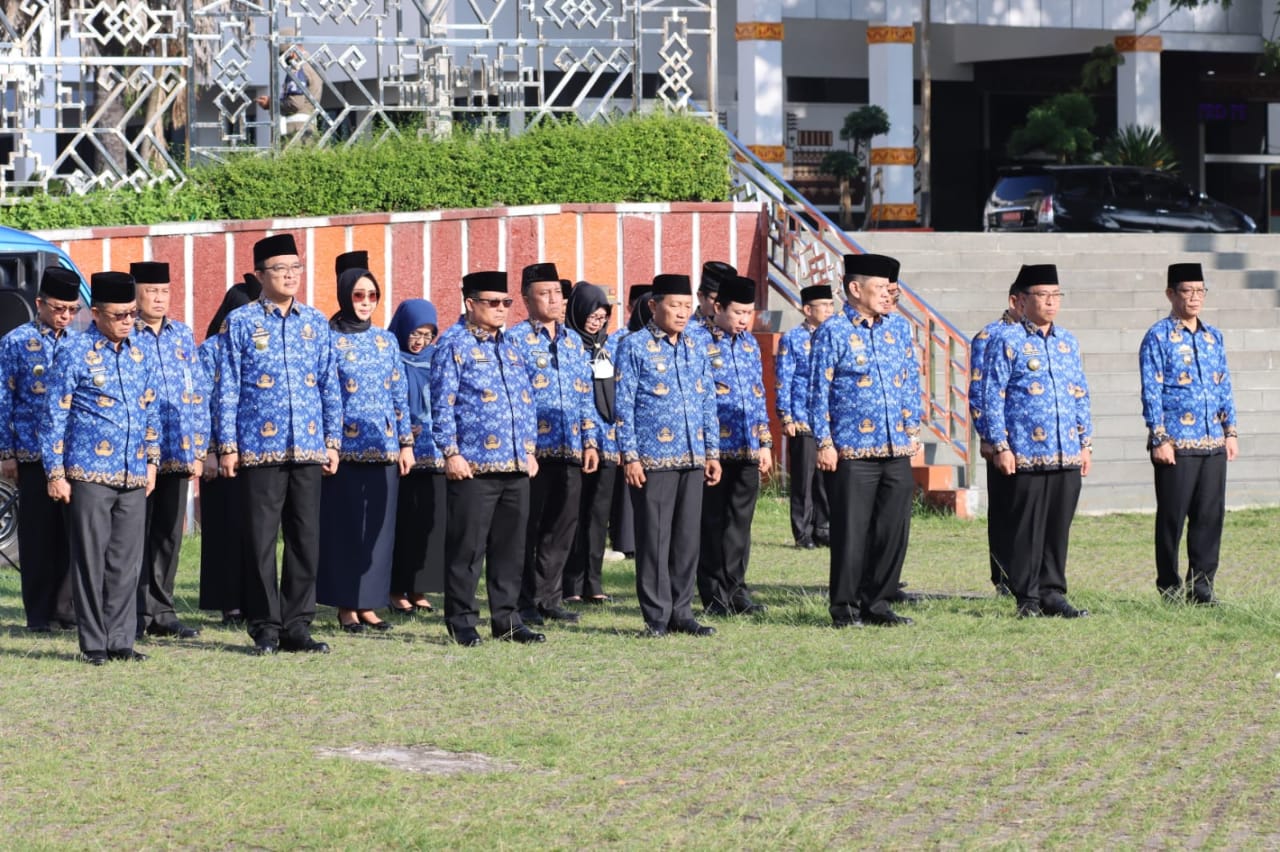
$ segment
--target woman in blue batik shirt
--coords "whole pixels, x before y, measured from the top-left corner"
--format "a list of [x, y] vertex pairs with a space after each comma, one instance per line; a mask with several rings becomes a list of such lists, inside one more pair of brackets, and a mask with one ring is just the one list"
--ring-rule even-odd
[[337, 295], [340, 309], [329, 322], [343, 401], [343, 427], [339, 471], [323, 481], [321, 500], [321, 556], [317, 580], [317, 603], [338, 607], [341, 628], [351, 633], [392, 628], [375, 613], [389, 598], [400, 475], [407, 474], [414, 464], [413, 440], [408, 413], [407, 385], [396, 340], [388, 331], [372, 326], [371, 318], [381, 296], [377, 282], [367, 269], [347, 269], [338, 278]]
[[433, 342], [438, 335], [437, 312], [430, 301], [410, 298], [398, 306], [388, 329], [398, 341], [402, 366], [408, 385], [408, 402], [415, 463], [411, 471], [401, 480], [396, 521], [390, 604], [391, 612], [403, 615], [433, 611], [426, 592], [440, 593], [444, 587], [444, 540], [446, 525], [446, 483], [443, 460], [434, 446], [430, 402], [430, 383]]

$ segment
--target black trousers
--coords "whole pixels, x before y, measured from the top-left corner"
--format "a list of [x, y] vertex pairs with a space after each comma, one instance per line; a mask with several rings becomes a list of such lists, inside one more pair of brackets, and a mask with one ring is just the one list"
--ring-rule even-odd
[[752, 603], [745, 578], [750, 556], [751, 529], [760, 483], [759, 466], [754, 462], [722, 461], [722, 477], [715, 486], [706, 486], [703, 495], [700, 556], [697, 573], [697, 586], [704, 607], [716, 604], [730, 610], [746, 608]]
[[646, 481], [641, 488], [629, 488], [635, 516], [636, 557], [636, 588], [642, 616], [647, 625], [664, 628], [673, 622], [693, 619], [692, 605], [700, 548], [699, 544], [704, 478], [703, 468], [687, 470], [646, 471]]
[[1181, 583], [1178, 564], [1179, 550], [1184, 524], [1187, 530], [1188, 590], [1204, 600], [1212, 597], [1214, 580], [1218, 566], [1222, 529], [1224, 520], [1227, 459], [1224, 452], [1213, 455], [1176, 455], [1176, 465], [1154, 465], [1154, 477], [1157, 506], [1155, 525], [1155, 553], [1157, 572], [1157, 587], [1162, 591], [1178, 589]]
[[414, 470], [400, 480], [393, 561], [391, 592], [409, 595], [441, 592], [444, 587], [445, 563], [445, 544], [447, 520], [446, 479], [441, 471]]
[[496, 637], [508, 633], [523, 625], [518, 609], [523, 564], [524, 544], [523, 537], [529, 512], [530, 478], [522, 473], [480, 475], [468, 480], [449, 480], [446, 487], [449, 506], [446, 537], [445, 620], [450, 629], [475, 627], [478, 622], [478, 608], [475, 596], [482, 568], [486, 577], [491, 629]]
[[833, 513], [831, 531], [829, 610], [834, 620], [845, 620], [869, 613], [881, 614], [890, 610], [890, 602], [897, 592], [908, 541], [914, 483], [909, 458], [840, 460], [835, 471], [826, 473], [826, 487]]
[[799, 434], [787, 438], [791, 526], [794, 540], [800, 545], [807, 542], [826, 543], [830, 540], [829, 509], [824, 476], [816, 467], [817, 448], [812, 434]]
[[1077, 469], [1018, 473], [1009, 477], [1009, 563], [1006, 567], [1010, 588], [1020, 605], [1037, 603], [1052, 607], [1062, 602], [1067, 592], [1066, 570], [1070, 531], [1081, 489], [1081, 472]]
[[121, 489], [73, 480], [68, 516], [76, 616], [81, 651], [85, 653], [130, 650], [134, 645], [136, 630], [138, 576], [142, 558], [146, 519], [146, 488]]
[[[319, 554], [322, 467], [318, 464], [281, 464], [239, 469], [236, 479], [240, 482], [244, 529], [249, 562], [245, 577], [245, 614], [249, 633], [255, 638], [277, 636], [282, 632], [296, 636], [308, 634], [316, 609], [315, 591]], [[284, 539], [283, 563], [277, 580], [276, 548], [277, 534], [282, 528]]]
[[1012, 545], [1010, 534], [1012, 526], [1010, 520], [1012, 493], [1012, 478], [999, 473], [992, 460], [988, 459], [986, 465], [988, 498], [987, 535], [989, 552], [990, 580], [993, 586], [1008, 584], [1008, 572], [1006, 567], [1011, 559], [1009, 549]]
[[145, 539], [137, 593], [138, 619], [137, 628], [140, 632], [153, 623], [168, 625], [177, 621], [174, 604], [174, 591], [189, 493], [189, 476], [184, 473], [167, 473], [157, 476], [156, 485], [151, 495], [147, 498]]
[[563, 597], [594, 597], [604, 594], [602, 577], [603, 555], [612, 506], [618, 467], [614, 462], [602, 463], [594, 473], [583, 474], [577, 528], [573, 547], [564, 570], [563, 583]]
[[531, 480], [528, 518], [525, 539], [524, 563], [519, 603], [521, 609], [558, 607], [562, 601], [563, 573], [576, 536], [582, 486], [582, 470], [580, 466], [559, 460], [539, 460], [538, 475]]
[[610, 521], [610, 538], [614, 550], [627, 554], [635, 554], [635, 515], [629, 487], [620, 467], [619, 471], [615, 478], [613, 502]]
[[18, 464], [18, 545], [21, 591], [27, 626], [31, 628], [45, 628], [56, 621], [70, 624], [76, 620], [72, 596], [73, 576], [70, 570], [70, 549], [67, 526], [66, 506], [49, 498], [46, 476], [41, 462], [23, 462]]
[[201, 481], [199, 491], [201, 546], [199, 608], [224, 612], [244, 611], [246, 605], [244, 599], [245, 578], [250, 571], [251, 562], [245, 539], [240, 485], [237, 479], [219, 477]]

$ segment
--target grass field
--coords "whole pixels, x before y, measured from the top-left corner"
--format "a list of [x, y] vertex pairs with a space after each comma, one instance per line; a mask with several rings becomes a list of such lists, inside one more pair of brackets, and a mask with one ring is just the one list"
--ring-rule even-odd
[[[333, 611], [322, 608], [315, 632], [334, 646], [330, 656], [250, 657], [248, 637], [193, 611], [182, 617], [205, 628], [197, 641], [147, 641], [150, 662], [93, 668], [77, 662], [74, 634], [35, 637], [23, 630], [16, 572], [0, 570], [0, 841], [5, 848], [584, 848], [803, 848], [863, 846], [1276, 848], [1280, 843], [1280, 510], [1243, 511], [1229, 514], [1216, 610], [1165, 605], [1155, 595], [1150, 516], [1078, 518], [1069, 572], [1073, 602], [1094, 611], [1091, 619], [1017, 621], [1011, 604], [988, 595], [984, 525], [936, 517], [916, 518], [904, 576], [913, 590], [939, 595], [905, 609], [917, 622], [905, 629], [831, 630], [825, 604], [826, 553], [790, 549], [784, 504], [768, 497], [759, 506], [750, 579], [770, 612], [754, 619], [715, 620], [717, 637], [641, 640], [629, 561], [606, 567], [615, 605], [587, 611], [580, 626], [548, 629], [549, 642], [533, 647], [493, 642], [468, 650], [447, 643], [439, 614], [409, 620], [384, 637], [347, 636], [337, 631]], [[500, 762], [498, 771], [437, 776], [329, 755], [327, 749], [421, 746], [478, 754]], [[191, 541], [179, 580], [184, 606], [194, 605], [197, 545]]]

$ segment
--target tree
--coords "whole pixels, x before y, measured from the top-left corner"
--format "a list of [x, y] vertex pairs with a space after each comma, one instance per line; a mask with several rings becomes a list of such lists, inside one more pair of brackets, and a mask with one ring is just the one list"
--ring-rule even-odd
[[1032, 151], [1041, 150], [1054, 155], [1059, 163], [1078, 162], [1084, 160], [1092, 153], [1096, 138], [1090, 129], [1096, 121], [1096, 114], [1088, 97], [1080, 92], [1067, 92], [1052, 97], [1028, 110], [1027, 122], [1011, 134], [1008, 144], [1009, 155], [1019, 156]]
[[825, 154], [819, 167], [821, 171], [837, 178], [840, 184], [841, 206], [841, 228], [851, 227], [851, 211], [852, 203], [851, 186], [853, 181], [865, 178], [866, 170], [864, 160], [871, 138], [888, 133], [891, 125], [886, 110], [876, 105], [866, 105], [847, 114], [839, 136], [848, 145], [846, 150], [835, 149]]

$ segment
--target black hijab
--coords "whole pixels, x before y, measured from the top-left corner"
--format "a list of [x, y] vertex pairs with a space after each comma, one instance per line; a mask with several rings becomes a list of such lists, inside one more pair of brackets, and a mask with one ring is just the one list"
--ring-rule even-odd
[[337, 288], [337, 297], [340, 310], [331, 317], [330, 327], [341, 333], [361, 333], [370, 329], [373, 320], [358, 320], [354, 311], [352, 296], [355, 285], [363, 278], [368, 278], [373, 285], [380, 300], [381, 294], [380, 286], [370, 271], [365, 269], [351, 268], [342, 272], [338, 279]]
[[[608, 338], [608, 320], [612, 310], [612, 306], [605, 290], [597, 285], [582, 281], [573, 288], [568, 299], [566, 314], [567, 325], [579, 334], [589, 352], [604, 346]], [[593, 313], [602, 308], [606, 311], [606, 319], [600, 330], [593, 335], [585, 330], [586, 319]]]
[[223, 300], [212, 319], [206, 333], [206, 338], [219, 334], [227, 316], [230, 312], [257, 299], [261, 294], [261, 282], [251, 273], [245, 273], [243, 282], [232, 285], [225, 293]]

